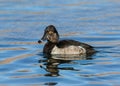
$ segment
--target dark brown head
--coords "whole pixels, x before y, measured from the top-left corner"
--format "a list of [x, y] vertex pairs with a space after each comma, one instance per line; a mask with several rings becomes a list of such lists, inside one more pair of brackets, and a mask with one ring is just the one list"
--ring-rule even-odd
[[40, 39], [44, 41], [45, 40], [49, 41], [53, 43], [57, 43], [59, 39], [59, 35], [55, 27], [56, 26], [50, 25], [48, 26], [47, 26], [44, 32], [44, 34], [42, 38]]

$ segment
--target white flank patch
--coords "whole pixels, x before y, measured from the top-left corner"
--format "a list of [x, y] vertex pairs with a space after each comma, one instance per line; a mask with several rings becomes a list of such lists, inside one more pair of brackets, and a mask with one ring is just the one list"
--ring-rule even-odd
[[55, 46], [52, 51], [51, 54], [85, 54], [86, 52], [86, 51], [83, 47], [79, 46], [70, 46], [63, 48], [59, 48], [56, 46]]

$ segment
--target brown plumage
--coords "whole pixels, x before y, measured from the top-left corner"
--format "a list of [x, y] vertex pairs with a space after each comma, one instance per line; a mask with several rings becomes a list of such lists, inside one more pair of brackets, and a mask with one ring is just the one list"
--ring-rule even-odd
[[88, 45], [88, 44], [73, 40], [59, 40], [59, 35], [55, 27], [56, 26], [50, 25], [47, 27], [45, 28], [47, 29], [45, 29], [43, 37], [42, 36], [41, 40], [47, 40], [47, 42], [44, 47], [43, 52], [43, 53], [48, 54], [83, 54], [90, 55], [95, 53], [96, 52], [92, 46]]

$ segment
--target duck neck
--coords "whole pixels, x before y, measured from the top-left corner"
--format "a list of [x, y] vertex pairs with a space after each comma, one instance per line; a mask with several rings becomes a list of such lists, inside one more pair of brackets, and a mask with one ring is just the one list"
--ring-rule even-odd
[[45, 45], [43, 52], [47, 54], [50, 54], [52, 50], [57, 43], [54, 43], [50, 41], [48, 41]]

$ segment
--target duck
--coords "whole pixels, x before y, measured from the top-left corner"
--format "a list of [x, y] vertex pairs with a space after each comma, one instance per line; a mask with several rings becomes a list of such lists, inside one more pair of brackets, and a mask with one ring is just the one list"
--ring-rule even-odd
[[58, 32], [55, 26], [54, 25], [50, 25], [46, 27], [44, 31], [44, 33], [41, 39], [37, 41], [39, 42], [37, 43], [41, 43], [41, 41], [43, 41], [47, 40], [46, 44], [44, 45], [43, 52], [45, 54], [53, 55], [57, 55], [58, 53], [58, 55], [62, 54], [75, 55], [79, 55], [83, 54], [90, 55], [94, 54], [96, 52], [94, 48], [93, 46], [92, 48], [92, 46], [85, 43], [80, 42], [75, 40], [69, 39], [60, 40], [60, 37]]

